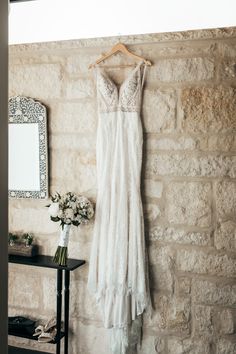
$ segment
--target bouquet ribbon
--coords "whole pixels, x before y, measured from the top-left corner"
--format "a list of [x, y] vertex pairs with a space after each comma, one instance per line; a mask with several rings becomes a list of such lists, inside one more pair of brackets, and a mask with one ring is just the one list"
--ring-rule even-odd
[[58, 245], [62, 247], [68, 247], [69, 240], [69, 236], [70, 230], [71, 225], [64, 224], [64, 225], [61, 229], [60, 237], [59, 242], [59, 244]]

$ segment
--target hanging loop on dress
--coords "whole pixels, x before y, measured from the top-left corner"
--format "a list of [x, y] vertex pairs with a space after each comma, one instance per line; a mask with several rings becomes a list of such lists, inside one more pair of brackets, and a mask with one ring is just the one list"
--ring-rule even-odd
[[144, 67], [142, 76], [141, 87], [143, 88], [144, 83], [145, 79], [147, 65], [144, 63]]

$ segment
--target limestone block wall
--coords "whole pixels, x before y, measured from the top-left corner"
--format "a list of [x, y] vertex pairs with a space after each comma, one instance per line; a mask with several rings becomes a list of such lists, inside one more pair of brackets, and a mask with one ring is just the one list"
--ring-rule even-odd
[[[143, 100], [142, 119], [144, 135], [142, 190], [145, 218], [146, 239], [150, 264], [150, 284], [154, 310], [152, 318], [144, 316], [143, 344], [138, 354], [236, 354], [236, 265], [235, 261], [236, 235], [236, 79], [236, 28], [228, 28], [175, 33], [129, 36], [121, 38], [133, 51], [151, 60], [154, 66], [148, 68]], [[91, 39], [10, 46], [10, 95], [25, 95], [39, 100], [48, 107], [49, 156], [50, 164], [50, 191], [73, 191], [96, 200], [96, 158], [95, 153], [97, 118], [96, 93], [93, 73], [88, 70], [88, 65], [117, 42], [117, 38]], [[72, 278], [70, 328], [70, 354], [109, 354], [108, 339], [94, 301], [86, 290], [88, 261], [86, 266], [74, 272]], [[9, 295], [9, 314], [20, 314], [46, 320], [55, 314], [55, 274], [53, 270], [37, 269], [10, 264]], [[27, 200], [11, 200], [9, 214], [10, 230], [14, 232], [34, 232], [43, 254], [53, 255], [58, 240], [58, 225], [50, 221], [46, 207], [47, 201]], [[93, 224], [73, 230], [70, 241], [69, 256], [89, 260]], [[105, 63], [110, 74], [118, 84], [123, 81], [131, 67], [118, 68], [110, 66], [129, 63], [129, 59], [123, 56], [115, 56]], [[10, 338], [10, 342], [40, 349], [45, 347], [22, 339]], [[45, 345], [49, 351], [54, 352], [50, 345]]]

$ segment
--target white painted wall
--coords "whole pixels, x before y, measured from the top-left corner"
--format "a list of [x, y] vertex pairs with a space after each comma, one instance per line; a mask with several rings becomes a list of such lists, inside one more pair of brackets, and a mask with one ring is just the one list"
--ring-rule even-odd
[[236, 0], [99, 0], [99, 2], [95, 0], [38, 0], [36, 1], [14, 4], [11, 5], [10, 16], [9, 38], [10, 44], [17, 43], [25, 43], [69, 39], [73, 39], [119, 35], [152, 33], [189, 30], [194, 29], [212, 28], [236, 26]]

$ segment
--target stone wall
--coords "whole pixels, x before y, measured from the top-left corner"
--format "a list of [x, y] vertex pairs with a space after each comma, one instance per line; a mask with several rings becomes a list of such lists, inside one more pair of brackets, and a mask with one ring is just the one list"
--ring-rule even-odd
[[[142, 192], [145, 212], [146, 237], [150, 261], [151, 291], [154, 309], [152, 318], [144, 316], [143, 344], [139, 354], [236, 354], [236, 281], [235, 244], [236, 236], [236, 80], [236, 28], [221, 29], [147, 35], [127, 36], [122, 39], [135, 52], [151, 60], [154, 65], [147, 70], [142, 113], [144, 137]], [[117, 41], [116, 37], [95, 39], [10, 46], [10, 95], [25, 95], [39, 100], [48, 107], [48, 128], [50, 151], [50, 192], [71, 190], [96, 200], [96, 161], [95, 150], [97, 117], [96, 108], [96, 91], [92, 73], [87, 66]], [[73, 273], [70, 324], [71, 331], [70, 354], [109, 354], [108, 339], [93, 299], [88, 293], [86, 287], [88, 268], [88, 264]], [[53, 270], [37, 269], [10, 264], [10, 314], [22, 314], [45, 320], [53, 316], [55, 309], [55, 274]], [[10, 231], [18, 232], [25, 231], [34, 233], [44, 254], [54, 254], [58, 236], [58, 225], [49, 221], [46, 205], [48, 201], [24, 200], [10, 200]], [[73, 257], [89, 260], [93, 224], [74, 230], [70, 242], [69, 254]], [[110, 66], [129, 62], [129, 58], [117, 56], [106, 62], [107, 69], [116, 82], [121, 83], [131, 67], [117, 68]], [[11, 338], [11, 343], [20, 343], [27, 347], [38, 347], [38, 343]], [[52, 351], [51, 346], [46, 345], [47, 349]]]

